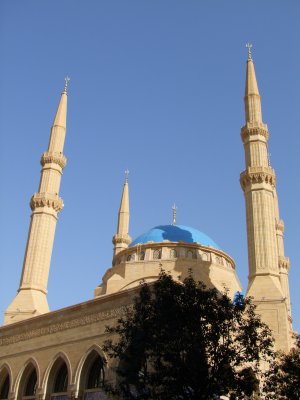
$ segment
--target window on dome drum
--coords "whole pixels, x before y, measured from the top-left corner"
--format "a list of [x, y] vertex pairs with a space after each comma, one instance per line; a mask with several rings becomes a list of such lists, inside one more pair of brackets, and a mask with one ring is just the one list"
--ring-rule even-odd
[[161, 250], [154, 250], [153, 253], [153, 259], [161, 259]]
[[36, 393], [37, 383], [37, 376], [36, 369], [34, 368], [28, 377], [25, 388], [24, 395], [27, 399], [27, 397], [31, 397], [34, 398]]
[[0, 398], [1, 400], [5, 400], [8, 399], [9, 390], [10, 386], [10, 382], [9, 375], [7, 374], [1, 386], [0, 394]]
[[138, 255], [138, 259], [140, 260], [144, 260], [145, 258], [145, 252], [140, 252]]
[[[56, 374], [54, 382], [53, 390], [54, 394], [57, 393], [66, 393], [68, 389], [68, 369], [65, 363], [63, 363], [60, 367]], [[53, 399], [53, 397], [58, 398], [62, 396], [51, 396]]]
[[186, 254], [186, 257], [189, 259], [193, 259], [194, 258], [194, 254], [193, 251], [189, 250], [188, 250]]
[[177, 251], [175, 249], [171, 249], [170, 252], [170, 258], [177, 258]]
[[201, 257], [203, 261], [208, 261], [208, 254], [204, 252], [205, 253], [202, 253]]
[[216, 256], [216, 261], [218, 264], [222, 264], [222, 258], [218, 256]]

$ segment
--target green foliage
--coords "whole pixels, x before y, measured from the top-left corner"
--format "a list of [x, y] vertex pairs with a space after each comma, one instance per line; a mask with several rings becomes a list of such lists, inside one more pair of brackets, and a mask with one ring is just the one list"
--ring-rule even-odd
[[264, 391], [266, 400], [300, 400], [300, 337], [298, 335], [295, 348], [292, 348], [288, 354], [278, 354], [276, 360], [272, 362], [269, 370], [265, 376], [265, 380]]
[[250, 395], [258, 389], [258, 382], [255, 375], [261, 359], [265, 359], [272, 354], [272, 340], [269, 328], [261, 322], [251, 301], [238, 294], [233, 303], [227, 296], [214, 289], [208, 289], [201, 283], [196, 283], [191, 275], [183, 283], [175, 282], [170, 275], [162, 271], [158, 280], [151, 285], [142, 284], [139, 295], [135, 300], [133, 307], [124, 318], [119, 319], [116, 326], [107, 328], [108, 332], [116, 336], [117, 341], [108, 340], [104, 346], [110, 356], [119, 360], [118, 375], [118, 389], [124, 399], [153, 399], [157, 400], [214, 399], [216, 395], [231, 393], [237, 395]]

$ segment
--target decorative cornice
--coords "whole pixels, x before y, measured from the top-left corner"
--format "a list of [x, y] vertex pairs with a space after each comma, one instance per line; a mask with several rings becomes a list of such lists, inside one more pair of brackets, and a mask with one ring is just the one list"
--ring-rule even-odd
[[288, 271], [290, 267], [290, 261], [288, 257], [283, 256], [279, 256], [279, 268], [280, 270], [284, 270]]
[[246, 187], [251, 184], [262, 183], [267, 183], [273, 186], [274, 188], [276, 185], [276, 178], [274, 170], [270, 167], [265, 167], [260, 166], [256, 167], [248, 167], [245, 171], [240, 174], [240, 183], [243, 190], [245, 190]]
[[63, 170], [66, 165], [67, 160], [65, 156], [61, 153], [55, 152], [44, 152], [41, 158], [40, 162], [42, 166], [49, 163], [53, 163], [58, 164]]
[[33, 212], [36, 208], [45, 207], [50, 207], [54, 209], [57, 212], [61, 211], [63, 207], [63, 201], [60, 197], [51, 195], [47, 193], [35, 193], [32, 197], [30, 202], [30, 206]]
[[241, 128], [241, 137], [244, 143], [250, 136], [262, 135], [260, 136], [263, 136], [267, 141], [269, 137], [269, 131], [268, 133], [267, 127], [252, 127], [248, 125], [247, 125]]
[[81, 326], [89, 325], [101, 321], [113, 318], [117, 318], [124, 315], [130, 306], [124, 306], [106, 311], [86, 315], [80, 318], [71, 319], [67, 321], [62, 322], [53, 324], [39, 328], [34, 329], [18, 334], [14, 335], [10, 335], [0, 338], [0, 346], [5, 346], [39, 337], [51, 334], [55, 334], [62, 331], [74, 328]]
[[128, 234], [124, 235], [120, 234], [117, 234], [113, 236], [112, 242], [114, 245], [119, 244], [126, 243], [124, 244], [128, 245], [130, 244], [132, 240], [130, 236]]
[[277, 230], [283, 233], [284, 233], [284, 222], [281, 218], [278, 222], [277, 220], [276, 228]]

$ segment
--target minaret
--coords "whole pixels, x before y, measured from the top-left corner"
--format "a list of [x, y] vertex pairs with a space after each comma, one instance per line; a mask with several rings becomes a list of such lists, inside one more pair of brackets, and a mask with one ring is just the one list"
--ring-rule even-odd
[[118, 216], [117, 233], [113, 237], [112, 241], [114, 245], [114, 253], [113, 251], [114, 258], [121, 250], [126, 249], [131, 242], [131, 238], [128, 233], [129, 229], [129, 199], [128, 176], [129, 172], [127, 169], [125, 172], [125, 180]]
[[4, 324], [8, 324], [36, 316], [48, 312], [49, 310], [46, 294], [47, 294], [48, 277], [52, 252], [54, 237], [58, 214], [61, 210], [63, 206], [63, 202], [59, 195], [59, 190], [62, 173], [62, 171], [66, 164], [66, 159], [63, 152], [66, 130], [67, 100], [67, 87], [69, 78], [66, 78], [64, 90], [63, 90], [51, 131], [48, 149], [41, 157], [41, 162], [42, 168], [39, 188], [38, 192], [33, 195], [30, 202], [32, 213], [19, 290], [16, 296], [5, 312]]
[[275, 341], [276, 348], [287, 352], [291, 346], [291, 336], [292, 332], [290, 298], [288, 282], [289, 259], [284, 256], [284, 243], [283, 238], [284, 226], [283, 222], [279, 217], [278, 201], [276, 191], [276, 179], [275, 172], [271, 166], [268, 151], [268, 141], [269, 135], [267, 125], [262, 122], [261, 100], [256, 79], [255, 71], [251, 53], [252, 45], [248, 44], [248, 53], [245, 94], [244, 100], [246, 121], [245, 125], [241, 130], [241, 136], [244, 144], [245, 154], [245, 171], [241, 173], [240, 182], [245, 195], [247, 229], [249, 270], [247, 296], [251, 296], [263, 321], [269, 325], [272, 330]]

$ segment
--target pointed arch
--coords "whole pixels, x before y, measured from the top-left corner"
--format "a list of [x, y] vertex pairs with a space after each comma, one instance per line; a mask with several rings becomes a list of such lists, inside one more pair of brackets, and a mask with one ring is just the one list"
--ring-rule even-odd
[[10, 365], [7, 363], [5, 363], [0, 366], [0, 397], [4, 399], [8, 398], [9, 394], [12, 390], [12, 371]]
[[26, 361], [24, 365], [19, 372], [15, 382], [13, 390], [16, 394], [16, 399], [21, 399], [24, 394], [26, 384], [28, 383], [28, 380], [31, 373], [35, 370], [36, 372], [36, 388], [39, 387], [40, 379], [40, 369], [37, 361], [35, 358], [31, 357]]
[[48, 366], [44, 375], [42, 383], [42, 387], [44, 388], [44, 396], [47, 398], [53, 393], [55, 382], [56, 375], [61, 367], [65, 365], [67, 369], [67, 386], [69, 386], [72, 381], [72, 372], [71, 363], [66, 353], [60, 352], [53, 357]]
[[96, 344], [94, 344], [87, 350], [80, 360], [77, 367], [74, 382], [76, 386], [76, 395], [78, 396], [79, 393], [80, 397], [86, 388], [88, 379], [88, 375], [93, 364], [97, 359], [102, 362], [103, 376], [104, 381], [104, 375], [107, 368], [107, 357], [100, 346]]

